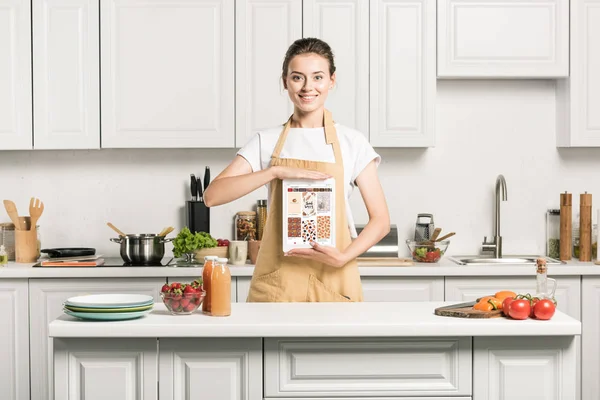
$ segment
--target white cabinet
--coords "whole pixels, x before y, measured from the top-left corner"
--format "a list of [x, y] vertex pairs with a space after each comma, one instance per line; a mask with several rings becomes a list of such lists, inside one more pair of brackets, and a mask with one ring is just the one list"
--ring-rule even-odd
[[326, 105], [333, 115], [335, 121], [368, 135], [369, 122], [369, 2], [362, 0], [304, 0], [302, 3], [303, 37], [317, 37], [328, 43], [332, 48], [337, 71], [336, 72], [337, 83], [329, 93]]
[[32, 149], [32, 100], [31, 53], [31, 6], [29, 0], [0, 0], [0, 150], [27, 149]]
[[98, 0], [33, 0], [33, 23], [34, 133], [34, 149], [92, 149], [100, 147], [100, 98], [99, 87], [100, 83], [99, 68], [100, 59], [99, 46], [99, 7]]
[[241, 302], [246, 302], [247, 297], [249, 293], [250, 287], [251, 277], [237, 277], [236, 280], [236, 298], [238, 303]]
[[[501, 290], [509, 290], [519, 293], [529, 293], [534, 296], [536, 285], [535, 276], [529, 277], [446, 277], [445, 282], [445, 301], [459, 301], [461, 302], [472, 301], [480, 297], [491, 295]], [[580, 277], [559, 276], [554, 278], [558, 281], [555, 296], [558, 304], [557, 308], [577, 320], [581, 320], [581, 304], [580, 300], [581, 292]]]
[[557, 81], [557, 147], [600, 147], [600, 0], [578, 0], [571, 2], [570, 70], [570, 79]]
[[371, 302], [411, 302], [444, 301], [444, 277], [361, 277], [363, 289], [364, 301]]
[[2, 393], [0, 397], [4, 400], [29, 400], [29, 342], [28, 338], [29, 324], [29, 307], [28, 284], [27, 280], [1, 279], [0, 284], [0, 318], [3, 322], [0, 326], [0, 386]]
[[[164, 283], [164, 278], [133, 278], [129, 279], [30, 279], [29, 283], [30, 305], [30, 342], [31, 364], [36, 367], [31, 369], [31, 400], [52, 400], [53, 386], [52, 363], [52, 339], [48, 337], [48, 324], [63, 314], [62, 310], [64, 301], [73, 296], [97, 293], [135, 293], [152, 295], [157, 302], [162, 302], [159, 296], [160, 289]], [[59, 397], [55, 400], [67, 399]]]
[[569, 76], [569, 0], [531, 0], [527, 1], [515, 0], [438, 0], [438, 77], [476, 77], [499, 78], [523, 77], [532, 78], [565, 77]]
[[101, 19], [101, 68], [102, 148], [147, 148], [234, 147], [234, 0], [101, 0], [100, 5]]
[[599, 313], [600, 305], [600, 278], [588, 276], [584, 276], [582, 280], [582, 358], [581, 371], [592, 371], [592, 373], [584, 373], [582, 376], [582, 400], [596, 400], [600, 391], [600, 383], [597, 372], [600, 371], [600, 317]]
[[436, 55], [436, 3], [431, 0], [371, 0], [370, 6], [370, 143], [375, 147], [421, 147], [434, 146], [435, 136]]
[[264, 338], [264, 351], [265, 397], [302, 398], [337, 396], [361, 397], [378, 396], [466, 396], [471, 394], [471, 337], [445, 338], [403, 338], [399, 339], [379, 338], [371, 340], [367, 338], [356, 339], [340, 338]]
[[157, 379], [157, 339], [143, 338], [114, 340], [110, 339], [66, 339], [54, 338], [55, 398], [62, 400], [80, 400], [131, 399], [158, 400]]
[[575, 337], [562, 337], [475, 337], [473, 345], [473, 399], [499, 400], [508, 399], [512, 400], [555, 399], [575, 399], [577, 386], [576, 371], [572, 366], [576, 363]]
[[169, 339], [159, 339], [159, 399], [164, 400], [174, 400], [204, 398], [212, 400], [262, 400], [262, 338], [225, 339], [191, 338]]
[[283, 58], [289, 46], [297, 39], [302, 38], [302, 2], [295, 0], [237, 0], [236, 5], [236, 36], [235, 40], [236, 64], [236, 129], [235, 146], [239, 148], [244, 146], [254, 133], [262, 129], [275, 127], [284, 123], [293, 112], [293, 105], [288, 96], [288, 92], [284, 90], [281, 78]]

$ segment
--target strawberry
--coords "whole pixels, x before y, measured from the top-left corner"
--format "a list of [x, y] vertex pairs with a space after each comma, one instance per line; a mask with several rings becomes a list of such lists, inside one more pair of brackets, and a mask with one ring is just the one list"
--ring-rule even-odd
[[190, 303], [190, 299], [188, 298], [183, 298], [180, 302], [181, 307], [185, 310]]
[[191, 285], [186, 285], [186, 286], [183, 291], [184, 294], [193, 294], [197, 292], [195, 288]]
[[169, 291], [170, 289], [170, 285], [168, 284], [164, 284], [161, 289], [161, 292], [165, 293]]
[[180, 289], [181, 287], [181, 283], [177, 282], [173, 282], [171, 285], [171, 289], [173, 290], [174, 289]]
[[193, 311], [197, 305], [193, 302], [191, 302], [186, 306], [188, 307], [184, 307], [184, 311]]
[[178, 301], [172, 300], [170, 304], [172, 310], [177, 311], [178, 311], [180, 306], [180, 302]]

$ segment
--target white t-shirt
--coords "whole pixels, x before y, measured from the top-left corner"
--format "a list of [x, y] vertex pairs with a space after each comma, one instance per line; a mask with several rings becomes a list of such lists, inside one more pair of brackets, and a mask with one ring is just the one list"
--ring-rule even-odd
[[[351, 235], [354, 239], [357, 235], [353, 218], [348, 200], [356, 185], [355, 180], [367, 165], [374, 159], [378, 166], [382, 158], [375, 151], [362, 133], [339, 124], [335, 124], [336, 131], [340, 146], [342, 155], [344, 171], [346, 214]], [[280, 153], [280, 158], [290, 158], [324, 162], [335, 162], [333, 145], [326, 145], [324, 127], [319, 128], [291, 128]], [[262, 131], [254, 135], [244, 147], [239, 150], [237, 154], [245, 158], [251, 166], [253, 171], [258, 171], [269, 167], [272, 154], [284, 126], [280, 126]]]

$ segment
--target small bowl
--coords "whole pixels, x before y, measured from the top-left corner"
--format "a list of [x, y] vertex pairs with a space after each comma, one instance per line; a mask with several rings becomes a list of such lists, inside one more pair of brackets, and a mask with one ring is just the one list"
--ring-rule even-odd
[[197, 293], [186, 293], [182, 294], [168, 293], [161, 292], [160, 294], [164, 304], [173, 315], [188, 315], [194, 313], [201, 305], [206, 295], [206, 291], [202, 291]]
[[194, 251], [194, 258], [198, 261], [204, 262], [204, 256], [216, 256], [222, 258], [228, 258], [228, 246], [218, 246], [216, 247], [199, 249]]
[[406, 243], [411, 253], [412, 259], [417, 262], [428, 263], [434, 263], [438, 262], [445, 253], [449, 245], [450, 241], [435, 242], [433, 246], [429, 246], [423, 242], [416, 242], [412, 240], [406, 240]]

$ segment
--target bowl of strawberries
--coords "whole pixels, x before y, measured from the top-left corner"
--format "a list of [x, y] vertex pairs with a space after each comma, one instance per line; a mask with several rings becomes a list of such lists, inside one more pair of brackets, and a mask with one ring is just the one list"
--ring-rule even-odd
[[203, 288], [201, 277], [191, 283], [185, 283], [175, 282], [163, 285], [160, 295], [167, 309], [174, 315], [189, 315], [195, 312], [200, 306], [205, 297], [206, 293]]

